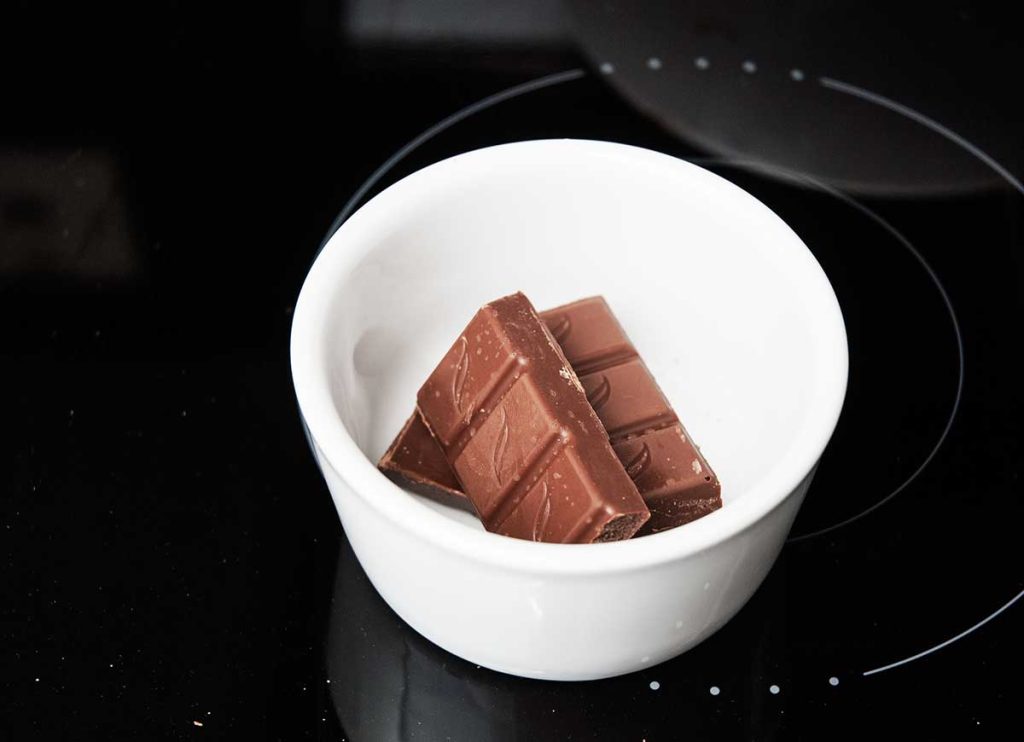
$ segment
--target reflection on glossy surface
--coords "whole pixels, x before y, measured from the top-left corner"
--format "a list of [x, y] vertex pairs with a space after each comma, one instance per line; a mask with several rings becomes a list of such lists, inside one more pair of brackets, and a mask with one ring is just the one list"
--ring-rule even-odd
[[[408, 628], [387, 606], [372, 587], [346, 542], [340, 552], [327, 641], [327, 664], [331, 695], [342, 727], [353, 742], [387, 742], [413, 739], [486, 741], [590, 739], [627, 739], [665, 729], [666, 713], [673, 712], [672, 727], [690, 724], [719, 731], [757, 729], [761, 739], [772, 739], [773, 720], [787, 701], [768, 703], [764, 678], [767, 672], [766, 644], [778, 642], [779, 622], [763, 615], [765, 597], [753, 601], [756, 629], [749, 620], [737, 619], [738, 629], [747, 635], [737, 644], [737, 633], [727, 628], [687, 655], [644, 672], [613, 679], [583, 683], [564, 683], [527, 680], [486, 670], [449, 654]], [[723, 689], [716, 699], [707, 689], [716, 682]], [[775, 679], [789, 677], [775, 662]], [[778, 584], [768, 590], [775, 602], [779, 597]], [[716, 667], [710, 674], [698, 667]]]
[[111, 153], [101, 149], [50, 149], [36, 151], [0, 150], [0, 276], [43, 274], [68, 276], [80, 281], [92, 279], [125, 279], [138, 270], [140, 261], [128, 221], [128, 206], [124, 190], [124, 175]]
[[[1001, 158], [1020, 165], [1020, 152], [1007, 134], [1019, 126], [996, 132], [976, 113], [990, 99], [1005, 95], [997, 72], [947, 50], [963, 45], [966, 39], [987, 37], [989, 30], [969, 13], [953, 7], [929, 7], [929, 43], [914, 46], [907, 42], [921, 27], [920, 8], [871, 8], [858, 3], [793, 3], [784, 9], [773, 5], [649, 0], [645, 2], [570, 3], [573, 33], [595, 68], [608, 64], [615, 70], [605, 78], [629, 102], [687, 142], [719, 154], [788, 167], [855, 193], [904, 196], [975, 191], [999, 186], [999, 177], [962, 152], [945, 146], [939, 136], [922, 133], [915, 124], [896, 115], [880, 116], [871, 105], [819, 84], [820, 76], [836, 78], [882, 93], [928, 113], [969, 138], [980, 137]], [[946, 95], [943, 83], [959, 86], [969, 104]], [[865, 33], [861, 44], [843, 43], [850, 26]], [[1003, 64], [1015, 64], [1017, 55], [995, 48]]]
[[510, 702], [477, 680], [490, 674], [482, 670], [469, 673], [474, 667], [445, 652], [413, 632], [378, 598], [346, 542], [339, 560], [328, 640], [328, 673], [332, 681], [331, 692], [342, 726], [354, 740], [402, 740], [414, 738], [443, 739], [447, 736], [466, 740], [516, 739], [511, 726], [513, 714], [500, 712]]

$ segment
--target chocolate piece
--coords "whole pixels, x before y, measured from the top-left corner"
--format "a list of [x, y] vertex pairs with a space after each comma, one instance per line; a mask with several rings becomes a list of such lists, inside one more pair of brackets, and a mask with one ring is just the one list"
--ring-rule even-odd
[[651, 512], [651, 518], [638, 535], [645, 535], [670, 529], [701, 517], [721, 507], [720, 488], [719, 482], [697, 449], [689, 440], [681, 425], [676, 424], [615, 443], [613, 447], [643, 497]]
[[488, 530], [528, 540], [582, 543], [630, 538], [648, 519], [649, 511], [610, 445], [609, 440], [580, 383], [551, 334], [524, 295], [517, 293], [483, 306], [417, 393], [418, 409]]
[[388, 450], [378, 463], [378, 468], [397, 484], [412, 491], [450, 505], [473, 511], [472, 505], [463, 492], [441, 449], [418, 413], [414, 411]]
[[[624, 467], [634, 480], [653, 515], [637, 535], [659, 532], [691, 521], [721, 507], [720, 482], [690, 438], [602, 297], [590, 297], [541, 314], [573, 367], [580, 376], [589, 400], [602, 422]], [[454, 478], [449, 472], [429, 494], [451, 504], [464, 504], [464, 494], [447, 484]], [[425, 440], [421, 440], [423, 461], [432, 461], [431, 471], [447, 465], [443, 452], [436, 442]], [[424, 480], [424, 468], [407, 469], [407, 475]], [[405, 433], [403, 429], [390, 450], [399, 446]], [[429, 486], [429, 482], [420, 481], [420, 487]]]
[[548, 311], [543, 315], [580, 377], [588, 398], [603, 424], [617, 454], [651, 511], [651, 518], [637, 534], [642, 536], [682, 525], [721, 507], [720, 483], [705, 459], [691, 441], [671, 406], [602, 297], [591, 297]]

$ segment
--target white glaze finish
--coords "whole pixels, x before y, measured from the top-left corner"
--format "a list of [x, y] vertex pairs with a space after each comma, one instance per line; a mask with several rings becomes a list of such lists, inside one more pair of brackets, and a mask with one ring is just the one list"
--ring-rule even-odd
[[[292, 339], [292, 363], [297, 395], [349, 540], [374, 586], [400, 616], [427, 638], [474, 663], [519, 675], [565, 680], [599, 678], [628, 672], [670, 658], [699, 642], [731, 618], [760, 584], [781, 548], [841, 408], [848, 373], [845, 331], [835, 296], [819, 267], [798, 237], [764, 206], [733, 185], [695, 166], [646, 150], [606, 143], [559, 140], [506, 145], [461, 155], [409, 176], [360, 209], [333, 237], [312, 268], [296, 307]], [[480, 303], [521, 288], [541, 309], [590, 294], [604, 294], [723, 482], [723, 509], [675, 531], [620, 543], [588, 545], [535, 544], [485, 533], [471, 517], [402, 492], [372, 466], [413, 405], [415, 390]], [[613, 259], [628, 244], [628, 260]]]

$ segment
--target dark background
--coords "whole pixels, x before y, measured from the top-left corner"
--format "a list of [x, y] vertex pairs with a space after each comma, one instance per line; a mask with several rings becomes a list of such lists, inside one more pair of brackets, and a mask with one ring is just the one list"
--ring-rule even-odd
[[[958, 3], [876, 10], [857, 4], [446, 2], [320, 2], [267, 4], [147, 3], [116, 9], [90, 4], [12, 3], [0, 12], [0, 313], [3, 461], [0, 471], [0, 739], [813, 739], [904, 732], [919, 738], [1000, 739], [1022, 700], [1019, 603], [958, 643], [905, 666], [866, 677], [861, 673], [937, 645], [986, 618], [1020, 592], [1020, 336], [1024, 199], [1011, 181], [1024, 175], [1020, 21], [1002, 9]], [[699, 160], [763, 199], [800, 233], [835, 284], [851, 334], [851, 389], [844, 417], [784, 555], [750, 605], [714, 638], [677, 660], [636, 675], [591, 684], [547, 684], [500, 676], [455, 659], [413, 634], [380, 601], [356, 565], [302, 434], [286, 356], [291, 308], [310, 262], [338, 211], [382, 162], [434, 122], [507, 87], [573, 68], [584, 76], [495, 106], [436, 135], [382, 177], [372, 190], [443, 156], [503, 141], [561, 135], [620, 140]], [[968, 140], [968, 148], [911, 119], [819, 85], [821, 77], [845, 81], [926, 115]], [[882, 502], [861, 520], [833, 528]]]

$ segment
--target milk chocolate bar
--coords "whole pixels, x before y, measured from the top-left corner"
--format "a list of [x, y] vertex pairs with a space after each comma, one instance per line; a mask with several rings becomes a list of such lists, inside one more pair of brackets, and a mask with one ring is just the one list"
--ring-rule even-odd
[[[720, 482], [690, 438], [602, 297], [593, 297], [541, 313], [575, 371], [581, 376], [588, 398], [608, 433], [617, 454], [651, 511], [651, 517], [638, 536], [679, 526], [721, 507]], [[466, 500], [453, 473], [448, 469], [444, 454], [415, 412], [378, 465], [397, 483], [451, 504], [465, 506]]]
[[580, 377], [589, 401], [601, 420], [617, 455], [651, 511], [651, 518], [637, 535], [646, 535], [679, 526], [721, 507], [720, 484], [712, 469], [689, 437], [671, 406], [603, 298], [591, 297], [545, 312], [543, 316]]
[[649, 510], [619, 460], [578, 379], [553, 336], [525, 296], [519, 293], [486, 304], [474, 317], [417, 394], [418, 409], [487, 530], [533, 541], [580, 543], [628, 539], [649, 519]]

